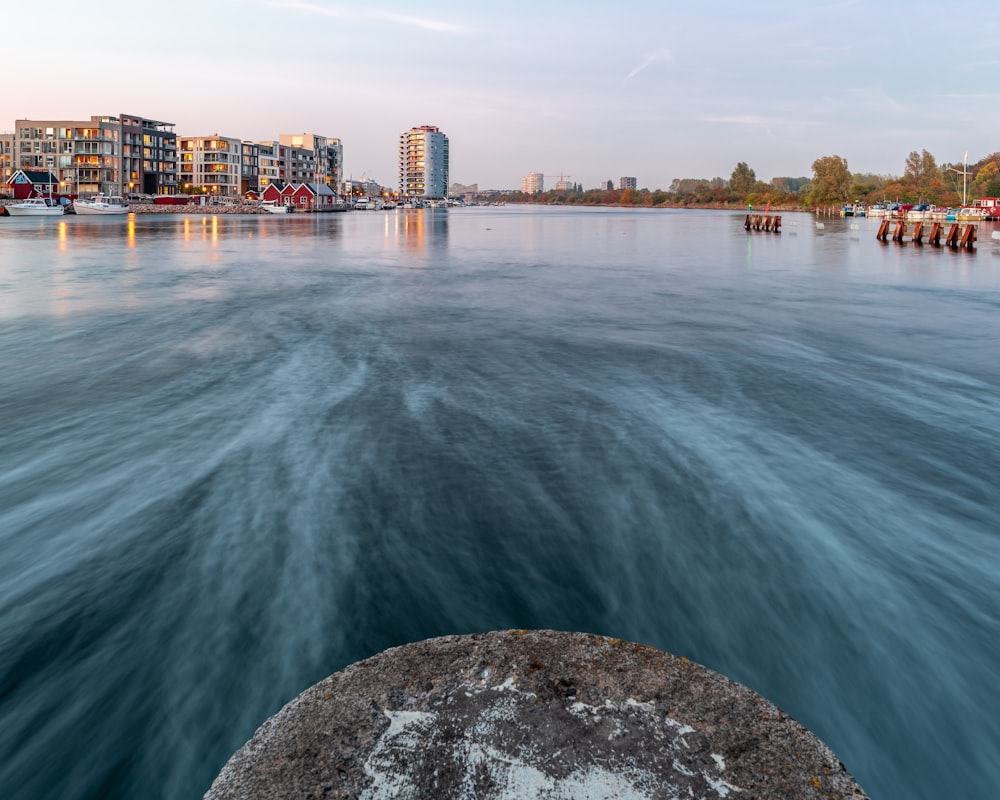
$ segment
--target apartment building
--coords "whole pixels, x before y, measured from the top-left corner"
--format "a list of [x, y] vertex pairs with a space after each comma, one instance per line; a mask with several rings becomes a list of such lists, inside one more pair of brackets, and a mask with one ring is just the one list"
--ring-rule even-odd
[[249, 191], [257, 192], [261, 191], [260, 174], [260, 146], [256, 143], [244, 141], [241, 144], [241, 156], [240, 163], [241, 167], [240, 184], [240, 192], [244, 197]]
[[6, 185], [8, 180], [15, 170], [14, 163], [14, 133], [0, 133], [0, 191], [2, 191], [2, 187]]
[[172, 124], [130, 115], [93, 116], [88, 120], [16, 120], [14, 135], [12, 169], [51, 170], [59, 179], [61, 193], [71, 195], [146, 193], [151, 194], [170, 194], [176, 190], [176, 137], [172, 130]]
[[449, 139], [436, 126], [421, 126], [409, 130], [400, 134], [399, 155], [399, 187], [401, 196], [410, 198], [431, 199], [441, 199], [446, 197], [449, 183]]
[[304, 134], [279, 134], [279, 145], [294, 151], [310, 151], [312, 155], [312, 175], [307, 178], [306, 182], [338, 187], [343, 179], [343, 146], [339, 139], [335, 138], [303, 133]]
[[122, 193], [141, 193], [151, 195], [175, 194], [178, 188], [177, 139], [173, 123], [163, 122], [132, 115], [123, 114], [118, 117], [120, 124], [120, 137], [122, 145]]
[[539, 172], [532, 172], [523, 177], [521, 183], [521, 191], [525, 194], [532, 194], [544, 192], [544, 175]]
[[261, 193], [270, 185], [281, 180], [281, 161], [278, 153], [280, 146], [277, 142], [257, 142], [258, 160], [259, 189]]
[[625, 176], [627, 177], [620, 177], [619, 186], [620, 190], [637, 189], [637, 177]]
[[310, 148], [282, 143], [279, 139], [271, 142], [259, 142], [262, 164], [266, 153], [276, 168], [277, 174], [272, 180], [279, 180], [285, 183], [300, 183], [315, 182], [316, 167], [314, 151]]
[[185, 193], [192, 191], [214, 196], [236, 198], [242, 196], [242, 167], [243, 143], [240, 139], [214, 134], [210, 136], [178, 136], [179, 178]]

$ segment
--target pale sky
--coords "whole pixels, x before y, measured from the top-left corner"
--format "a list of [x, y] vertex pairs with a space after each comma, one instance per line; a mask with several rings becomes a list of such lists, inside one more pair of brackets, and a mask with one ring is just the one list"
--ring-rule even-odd
[[0, 97], [0, 131], [12, 131], [15, 119], [87, 119], [93, 115], [129, 113], [174, 123], [178, 135], [218, 134], [256, 141], [304, 131], [342, 139], [346, 175], [396, 186], [398, 133], [416, 125], [436, 125], [450, 138], [450, 180], [490, 188], [517, 188], [528, 171], [567, 177], [587, 188], [624, 176], [637, 176], [639, 187], [667, 188], [673, 178], [728, 178], [738, 162], [746, 161], [762, 181], [777, 176], [810, 176], [812, 161], [827, 154], [845, 157], [852, 171], [900, 175], [909, 151], [927, 149], [941, 162], [973, 161], [1000, 148], [1000, 15], [989, 3], [955, 0], [946, 4], [893, 0], [715, 2], [547, 0], [396, 2], [392, 0], [168, 0], [46, 0], [42, 3], [4, 2], [0, 17], [5, 52]]

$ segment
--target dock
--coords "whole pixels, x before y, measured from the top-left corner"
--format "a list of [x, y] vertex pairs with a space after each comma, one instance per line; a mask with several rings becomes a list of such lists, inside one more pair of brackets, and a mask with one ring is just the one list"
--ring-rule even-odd
[[781, 215], [758, 214], [754, 215], [747, 213], [744, 226], [747, 231], [760, 231], [776, 233], [780, 233], [781, 219]]
[[884, 242], [889, 238], [891, 229], [891, 239], [898, 244], [910, 242], [916, 245], [923, 245], [925, 236], [929, 245], [939, 247], [943, 245], [955, 249], [973, 250], [975, 241], [977, 240], [976, 225], [967, 223], [964, 228], [957, 222], [949, 224], [946, 234], [942, 222], [932, 222], [928, 230], [924, 222], [917, 222], [911, 232], [908, 231], [908, 222], [898, 220], [894, 225], [890, 219], [883, 219], [876, 235], [877, 239]]

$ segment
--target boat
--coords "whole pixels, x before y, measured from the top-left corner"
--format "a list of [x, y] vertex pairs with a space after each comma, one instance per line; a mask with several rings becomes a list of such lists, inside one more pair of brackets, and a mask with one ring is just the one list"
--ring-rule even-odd
[[65, 207], [57, 200], [46, 197], [44, 198], [29, 198], [19, 203], [12, 204], [6, 206], [7, 214], [14, 216], [62, 216], [65, 212]]
[[973, 207], [983, 211], [985, 221], [996, 221], [1000, 220], [1000, 198], [994, 197], [983, 197], [974, 201]]
[[281, 214], [286, 214], [291, 213], [292, 209], [291, 206], [287, 205], [279, 204], [272, 200], [268, 200], [260, 202], [260, 206], [268, 213]]
[[955, 217], [956, 221], [963, 222], [981, 222], [985, 220], [986, 214], [986, 210], [980, 207], [967, 207], [958, 208]]
[[913, 205], [906, 213], [904, 218], [909, 221], [929, 221], [934, 219], [934, 212], [931, 205], [926, 203]]
[[73, 203], [73, 207], [77, 214], [112, 215], [128, 214], [130, 210], [129, 205], [121, 196], [99, 194], [88, 200], [78, 200]]

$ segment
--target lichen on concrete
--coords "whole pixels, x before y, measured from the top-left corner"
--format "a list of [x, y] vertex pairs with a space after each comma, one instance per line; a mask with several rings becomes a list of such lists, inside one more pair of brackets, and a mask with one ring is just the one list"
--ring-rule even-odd
[[235, 800], [245, 798], [488, 798], [499, 800], [530, 797], [550, 800], [715, 798], [866, 798], [834, 754], [810, 732], [751, 690], [701, 666], [647, 646], [593, 635], [547, 631], [509, 631], [439, 638], [395, 648], [344, 669], [308, 689], [260, 727], [252, 739], [229, 760], [205, 796], [206, 800]]

